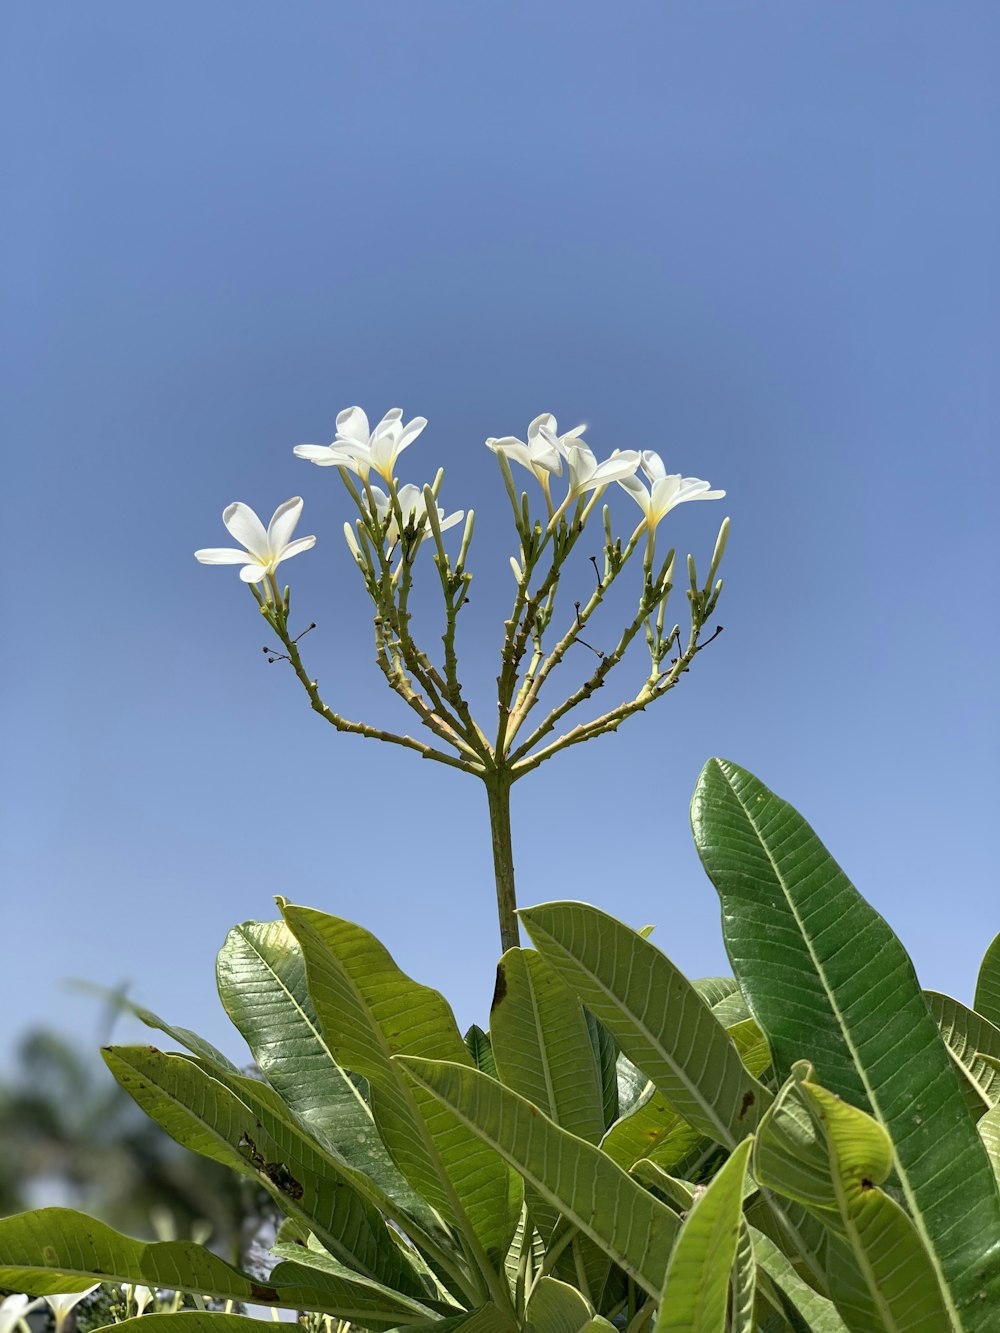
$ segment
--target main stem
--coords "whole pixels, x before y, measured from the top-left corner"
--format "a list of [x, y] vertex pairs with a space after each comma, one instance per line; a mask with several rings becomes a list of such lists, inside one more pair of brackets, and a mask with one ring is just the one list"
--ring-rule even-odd
[[506, 773], [495, 771], [484, 779], [488, 797], [502, 953], [521, 944], [516, 913], [516, 900], [510, 818], [510, 779]]

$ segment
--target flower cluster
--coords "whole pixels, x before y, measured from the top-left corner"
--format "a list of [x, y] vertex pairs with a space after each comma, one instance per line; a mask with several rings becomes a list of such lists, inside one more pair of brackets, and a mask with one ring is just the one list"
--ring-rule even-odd
[[[650, 540], [658, 524], [676, 506], [690, 500], [720, 499], [726, 494], [700, 479], [667, 473], [660, 455], [652, 450], [615, 450], [601, 462], [583, 438], [583, 424], [560, 435], [555, 415], [542, 413], [529, 424], [525, 442], [513, 436], [486, 439], [487, 448], [531, 472], [542, 488], [551, 524], [563, 517], [572, 502], [617, 482], [639, 504]], [[301, 444], [293, 449], [295, 455], [319, 466], [341, 468], [346, 480], [351, 474], [361, 480], [367, 503], [361, 503], [362, 521], [376, 524], [383, 541], [394, 547], [408, 526], [423, 531], [430, 521], [425, 489], [409, 483], [398, 487], [394, 472], [399, 455], [425, 430], [426, 418], [416, 417], [404, 424], [402, 409], [392, 408], [372, 430], [366, 413], [356, 405], [337, 414], [335, 439], [328, 445]], [[272, 582], [279, 563], [315, 545], [315, 536], [292, 539], [302, 511], [302, 498], [292, 497], [277, 508], [266, 530], [254, 510], [240, 502], [233, 503], [223, 512], [223, 523], [244, 549], [211, 548], [195, 551], [196, 559], [207, 564], [240, 564], [240, 579], [251, 584]], [[465, 511], [448, 514], [435, 505], [437, 534], [461, 522]], [[552, 478], [565, 475], [567, 493], [557, 508], [551, 496]], [[354, 555], [360, 552], [350, 525], [346, 526], [347, 542]], [[388, 492], [370, 483], [373, 472], [386, 482]], [[645, 486], [636, 474], [641, 470], [649, 485]]]

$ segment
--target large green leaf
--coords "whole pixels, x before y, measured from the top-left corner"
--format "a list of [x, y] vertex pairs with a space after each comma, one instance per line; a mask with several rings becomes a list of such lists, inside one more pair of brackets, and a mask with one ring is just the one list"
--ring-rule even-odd
[[991, 1022], [951, 997], [934, 991], [926, 991], [925, 995], [932, 1013], [970, 1097], [970, 1108], [977, 1119], [1000, 1101], [1000, 1071], [992, 1061], [1000, 1060], [1000, 1030]]
[[850, 1255], [838, 1247], [830, 1277], [831, 1292], [848, 1325], [860, 1333], [938, 1333], [951, 1323], [930, 1257], [910, 1219], [896, 1201], [877, 1187], [891, 1175], [893, 1159], [890, 1139], [878, 1122], [812, 1081], [810, 1065], [800, 1061], [760, 1127], [753, 1162], [754, 1178], [809, 1208], [849, 1245]]
[[603, 1094], [594, 1050], [582, 1005], [537, 952], [513, 947], [505, 953], [498, 966], [496, 990], [490, 1016], [490, 1036], [499, 1077], [504, 1084], [540, 1108], [552, 1120], [571, 1133], [591, 1143], [599, 1143], [604, 1131]]
[[520, 916], [539, 951], [605, 1025], [629, 1058], [644, 1071], [680, 1116], [715, 1141], [731, 1147], [754, 1128], [770, 1100], [770, 1093], [745, 1068], [732, 1041], [697, 991], [656, 947], [618, 921], [595, 908], [576, 902], [554, 902], [520, 912]]
[[656, 1333], [725, 1333], [730, 1277], [735, 1261], [742, 1213], [743, 1187], [752, 1140], [744, 1139], [731, 1155], [702, 1195], [696, 1199], [684, 1223], [671, 1254], [656, 1324]]
[[634, 1182], [600, 1150], [559, 1128], [531, 1103], [470, 1067], [448, 1062], [405, 1058], [398, 1061], [409, 1077], [438, 1099], [476, 1135], [489, 1144], [582, 1233], [607, 1250], [609, 1256], [652, 1296], [659, 1296], [671, 1248], [680, 1223], [675, 1213]]
[[400, 971], [386, 949], [370, 933], [349, 922], [308, 908], [282, 905], [286, 920], [302, 948], [310, 994], [325, 1040], [338, 1063], [362, 1075], [369, 1081], [373, 1113], [381, 1136], [401, 1171], [432, 1205], [458, 1228], [493, 1301], [502, 1309], [509, 1297], [498, 1276], [521, 1210], [521, 1182], [486, 1144], [457, 1121], [436, 1099], [407, 1081], [392, 1057], [402, 1054], [449, 1059], [471, 1067], [472, 1061], [448, 1004], [438, 992], [415, 982]]
[[131, 1333], [276, 1333], [274, 1319], [262, 1320], [240, 1315], [194, 1310], [182, 1310], [175, 1313], [149, 1313], [138, 1317], [126, 1319], [106, 1327]]
[[1000, 1027], [1000, 934], [998, 934], [988, 948], [980, 966], [974, 1000], [974, 1008], [989, 1021]]
[[339, 1284], [316, 1285], [308, 1271], [295, 1264], [279, 1265], [266, 1283], [249, 1277], [198, 1245], [187, 1241], [145, 1242], [121, 1234], [101, 1222], [69, 1209], [49, 1208], [0, 1219], [0, 1287], [42, 1295], [84, 1290], [95, 1281], [136, 1284], [187, 1291], [220, 1299], [297, 1309], [308, 1308], [382, 1329], [404, 1322], [415, 1322], [423, 1309], [431, 1313], [424, 1303], [346, 1279]]
[[[499, 1078], [505, 1085], [535, 1105], [568, 1132], [595, 1144], [602, 1138], [605, 1121], [605, 1091], [598, 1064], [600, 1049], [580, 1002], [536, 951], [514, 948], [506, 952], [498, 965], [496, 988], [490, 1016], [490, 1036]], [[603, 1250], [585, 1239], [573, 1241], [577, 1252], [565, 1255], [556, 1270], [559, 1276], [571, 1275], [575, 1264], [582, 1263], [588, 1290], [599, 1296], [607, 1280], [610, 1261]], [[529, 1190], [527, 1200], [535, 1224], [545, 1239], [552, 1235], [560, 1214], [546, 1201]], [[607, 1063], [614, 1081], [614, 1053]], [[601, 1028], [606, 1042], [611, 1037]]]
[[150, 1047], [115, 1047], [104, 1050], [105, 1059], [115, 1077], [150, 1117], [183, 1146], [225, 1164], [263, 1185], [285, 1213], [304, 1222], [328, 1250], [358, 1275], [414, 1295], [421, 1294], [422, 1286], [390, 1235], [380, 1212], [359, 1191], [365, 1184], [358, 1174], [323, 1150], [298, 1127], [282, 1117], [283, 1107], [273, 1090], [255, 1080], [232, 1078], [228, 1087], [185, 1056], [166, 1054]]
[[771, 1045], [777, 1069], [784, 1073], [798, 1057], [812, 1059], [821, 1085], [858, 1106], [871, 1109], [890, 1134], [899, 1180], [915, 1224], [938, 1271], [951, 1320], [966, 1333], [989, 1328], [991, 1304], [1000, 1301], [1000, 1202], [986, 1153], [964, 1104], [958, 1077], [903, 947], [883, 919], [864, 901], [802, 817], [745, 770], [723, 760], [710, 760], [701, 774], [693, 802], [692, 819], [699, 854], [721, 897], [726, 946], [742, 990]]
[[612, 1333], [613, 1325], [595, 1313], [594, 1308], [574, 1286], [547, 1276], [541, 1278], [533, 1288], [525, 1310], [525, 1333]]
[[786, 1255], [765, 1235], [753, 1227], [749, 1229], [758, 1268], [765, 1276], [766, 1282], [775, 1290], [776, 1302], [790, 1319], [799, 1318], [801, 1326], [814, 1333], [848, 1333], [847, 1327], [833, 1304], [804, 1281]]
[[381, 1141], [369, 1106], [355, 1079], [337, 1063], [323, 1037], [306, 985], [305, 970], [299, 945], [284, 921], [244, 923], [231, 929], [216, 962], [219, 994], [229, 1015], [246, 1040], [260, 1069], [292, 1114], [318, 1139], [351, 1166], [364, 1173], [389, 1200], [431, 1232], [440, 1229], [439, 1220], [397, 1169]]
[[519, 1333], [511, 1312], [498, 1309], [492, 1302], [461, 1315], [419, 1324], [410, 1324], [401, 1329], [399, 1333]]

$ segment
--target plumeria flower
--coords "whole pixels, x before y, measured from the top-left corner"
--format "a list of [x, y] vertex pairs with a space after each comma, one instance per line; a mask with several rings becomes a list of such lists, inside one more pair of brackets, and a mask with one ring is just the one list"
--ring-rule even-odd
[[711, 490], [709, 482], [695, 478], [685, 478], [678, 474], [666, 474], [664, 465], [659, 455], [650, 449], [641, 453], [641, 467], [650, 484], [648, 491], [636, 475], [620, 478], [619, 483], [638, 503], [645, 516], [648, 528], [651, 534], [667, 513], [679, 504], [694, 500], [706, 500], [722, 498], [727, 494], [724, 490]]
[[135, 1301], [136, 1317], [141, 1317], [150, 1303], [155, 1302], [155, 1292], [145, 1285], [135, 1285], [124, 1283], [120, 1285], [126, 1297], [127, 1304]]
[[[397, 497], [404, 524], [408, 525], [411, 520], [417, 525], [426, 515], [426, 504], [422, 489], [412, 484], [407, 484], [398, 489]], [[371, 490], [376, 506], [376, 516], [381, 524], [389, 520], [386, 535], [391, 543], [395, 543], [399, 538], [399, 530], [391, 500], [380, 488], [373, 486]], [[447, 516], [439, 505], [437, 511], [441, 531], [453, 527], [463, 519], [465, 511], [459, 511]]]
[[334, 442], [329, 446], [299, 445], [292, 452], [321, 466], [345, 466], [365, 481], [372, 469], [391, 483], [395, 465], [398, 455], [415, 440], [427, 425], [426, 418], [416, 417], [404, 426], [402, 409], [394, 408], [387, 412], [374, 430], [370, 430], [367, 414], [359, 407], [353, 406], [339, 413], [336, 420], [337, 432]]
[[220, 548], [201, 549], [195, 552], [195, 558], [204, 564], [243, 564], [239, 577], [245, 582], [256, 583], [273, 574], [281, 562], [312, 547], [317, 539], [314, 535], [291, 540], [301, 515], [303, 504], [302, 497], [292, 497], [276, 509], [266, 530], [255, 512], [248, 506], [239, 502], [230, 505], [223, 511], [223, 522], [231, 534], [246, 549]]
[[102, 1284], [98, 1283], [80, 1292], [65, 1294], [48, 1294], [44, 1299], [53, 1312], [55, 1324], [56, 1333], [60, 1333], [73, 1309], [83, 1300], [97, 1290]]
[[33, 1301], [25, 1294], [13, 1294], [6, 1297], [0, 1304], [0, 1333], [13, 1333], [25, 1316], [43, 1304], [43, 1300], [37, 1299]]
[[496, 453], [502, 453], [510, 459], [531, 471], [547, 493], [551, 475], [561, 475], [563, 458], [559, 445], [561, 440], [574, 438], [585, 430], [583, 425], [563, 437], [558, 437], [556, 418], [550, 413], [543, 413], [535, 418], [528, 427], [526, 443], [514, 437], [488, 438], [485, 445]]
[[605, 461], [599, 462], [590, 448], [582, 438], [563, 436], [560, 440], [561, 451], [566, 459], [569, 485], [568, 499], [632, 475], [640, 463], [640, 453], [634, 450], [616, 451]]

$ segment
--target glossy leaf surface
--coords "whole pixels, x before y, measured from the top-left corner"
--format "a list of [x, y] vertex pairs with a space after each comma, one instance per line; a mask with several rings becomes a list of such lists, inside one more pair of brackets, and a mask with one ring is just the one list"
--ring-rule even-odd
[[581, 903], [557, 901], [520, 912], [521, 919], [540, 952], [593, 1013], [604, 1023], [627, 1056], [645, 1072], [679, 1115], [714, 1141], [731, 1147], [753, 1129], [770, 1099], [769, 1091], [747, 1072], [733, 1043], [702, 998], [669, 959], [636, 932], [597, 909]]
[[809, 1057], [823, 1086], [860, 1107], [870, 1107], [891, 1136], [900, 1181], [912, 1216], [939, 1273], [952, 1321], [964, 1330], [987, 1330], [989, 1305], [1000, 1300], [1000, 1203], [986, 1154], [965, 1105], [958, 1077], [919, 987], [910, 960], [890, 928], [853, 887], [803, 817], [746, 771], [723, 760], [710, 760], [699, 779], [691, 812], [699, 854], [721, 897], [726, 946], [742, 990], [771, 1045], [777, 1069], [787, 1071], [796, 1059]]

